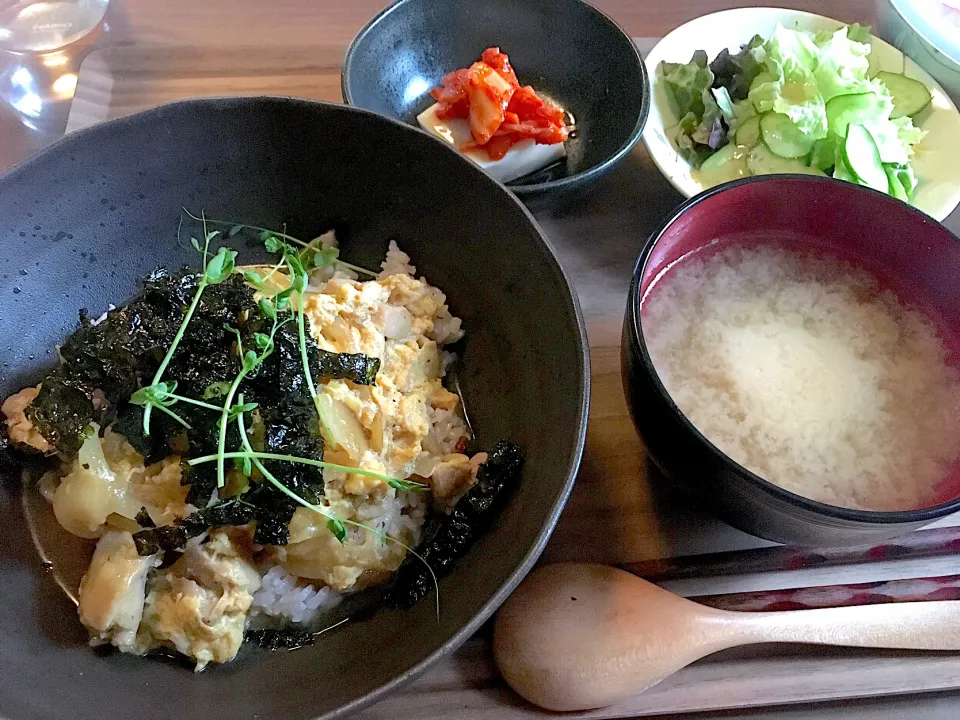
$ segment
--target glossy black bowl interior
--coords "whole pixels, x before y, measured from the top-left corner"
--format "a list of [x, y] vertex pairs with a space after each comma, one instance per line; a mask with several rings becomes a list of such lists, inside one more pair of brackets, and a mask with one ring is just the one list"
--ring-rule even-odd
[[[376, 268], [392, 238], [411, 255], [419, 271], [446, 292], [453, 311], [462, 317], [465, 329], [460, 378], [479, 446], [507, 438], [524, 445], [528, 458], [520, 485], [493, 526], [441, 583], [441, 617], [437, 620], [432, 596], [408, 611], [384, 610], [327, 634], [316, 645], [291, 652], [243, 651], [236, 661], [195, 674], [181, 665], [90, 650], [74, 608], [42, 567], [19, 510], [19, 478], [6, 477], [0, 487], [0, 656], [9, 672], [0, 683], [0, 715], [18, 720], [129, 718], [167, 720], [343, 717], [406, 679], [473, 633], [530, 568], [552, 529], [571, 486], [583, 446], [589, 378], [585, 336], [575, 298], [552, 251], [526, 209], [500, 185], [435, 139], [372, 113], [348, 107], [288, 99], [250, 98], [178, 102], [74, 134], [0, 178], [0, 337], [3, 341], [0, 398], [37, 379], [53, 361], [56, 345], [76, 327], [78, 309], [87, 308], [93, 317], [136, 293], [139, 279], [157, 265], [174, 266], [197, 260], [188, 243], [176, 244], [181, 207], [271, 228], [286, 224], [293, 235], [310, 238], [329, 228], [338, 229], [345, 260]], [[254, 248], [243, 248], [240, 261], [257, 258]]]
[[890, 538], [960, 510], [960, 462], [954, 464], [953, 473], [937, 486], [938, 506], [899, 512], [862, 511], [826, 505], [790, 492], [764, 480], [727, 457], [694, 427], [672, 400], [660, 380], [645, 345], [642, 320], [643, 299], [673, 264], [692, 253], [709, 253], [727, 244], [768, 245], [801, 251], [824, 251], [866, 268], [903, 299], [932, 313], [953, 365], [960, 364], [960, 240], [929, 216], [884, 194], [831, 179], [802, 176], [758, 177], [721, 186], [687, 201], [649, 240], [639, 256], [629, 294], [622, 341], [623, 382], [633, 417], [653, 459], [667, 477], [687, 485], [718, 515], [747, 532], [777, 541], [810, 546], [849, 545]]
[[631, 39], [612, 20], [582, 0], [400, 0], [372, 20], [355, 38], [346, 55], [342, 75], [343, 101], [416, 125], [416, 115], [433, 103], [428, 90], [441, 84], [443, 75], [476, 62], [485, 48], [498, 45], [508, 55], [521, 83], [533, 86], [571, 112], [576, 121], [575, 137], [567, 143], [567, 162], [508, 184], [511, 190], [527, 202], [589, 183], [610, 170], [638, 142], [648, 113], [649, 85], [643, 61]]

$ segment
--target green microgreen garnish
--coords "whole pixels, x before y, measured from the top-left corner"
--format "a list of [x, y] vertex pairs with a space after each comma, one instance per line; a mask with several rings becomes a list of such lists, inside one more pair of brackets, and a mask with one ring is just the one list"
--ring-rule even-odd
[[389, 478], [387, 482], [388, 485], [396, 490], [408, 492], [423, 492], [427, 490], [427, 485], [419, 482], [408, 480], [402, 480], [393, 478]]
[[[379, 273], [339, 260], [339, 251], [335, 248], [326, 249], [319, 246], [322, 235], [307, 242], [286, 233], [258, 226], [206, 218], [205, 222], [229, 228], [228, 237], [233, 237], [244, 230], [251, 230], [259, 233], [260, 240], [266, 244], [266, 239], [271, 237], [278, 240], [285, 240], [301, 247], [300, 253], [304, 256], [314, 255], [311, 263], [311, 267], [326, 267], [334, 263], [364, 275], [376, 277]], [[202, 221], [203, 217], [197, 217], [184, 208], [184, 213], [195, 220]], [[270, 252], [279, 252], [281, 248], [275, 245], [275, 250], [268, 244], [266, 249]], [[316, 260], [319, 254], [320, 260]], [[330, 250], [336, 251], [331, 254]]]
[[336, 264], [359, 273], [375, 277], [377, 273], [346, 262], [339, 259], [339, 249], [335, 247], [322, 247], [322, 234], [307, 243], [297, 252], [300, 259], [309, 258], [309, 265], [314, 268], [323, 268]]
[[[299, 504], [327, 518], [327, 527], [342, 545], [348, 536], [344, 523], [331, 512], [323, 507], [310, 503], [289, 489], [272, 474], [263, 464], [259, 454], [254, 451], [247, 435], [242, 413], [237, 416], [238, 428], [245, 453], [230, 454], [231, 456], [235, 455], [244, 462], [249, 462], [258, 469], [262, 476], [282, 492]], [[242, 394], [239, 401], [242, 402]]]
[[[237, 335], [237, 347], [238, 353], [241, 357], [241, 368], [227, 392], [222, 411], [219, 430], [217, 461], [217, 488], [224, 488], [225, 482], [224, 461], [225, 457], [227, 429], [229, 420], [233, 417], [241, 416], [245, 410], [240, 410], [237, 415], [232, 415], [233, 398], [244, 378], [256, 372], [265, 359], [271, 355], [275, 348], [274, 340], [277, 330], [290, 320], [289, 318], [279, 322], [274, 312], [272, 328], [260, 347], [261, 343], [257, 342], [260, 354], [253, 350], [244, 351], [240, 334], [234, 327], [226, 326]], [[250, 409], [257, 406], [254, 403]]]
[[[410, 482], [414, 486], [426, 487], [419, 484], [390, 477], [374, 471], [358, 468], [307, 458], [283, 454], [264, 452], [259, 452], [252, 449], [244, 452], [223, 452], [223, 458], [251, 457], [260, 460], [273, 460], [291, 462], [371, 477], [380, 480], [395, 488], [399, 484]], [[211, 454], [189, 460], [188, 465], [193, 466], [215, 461], [219, 458], [219, 454]], [[407, 490], [407, 487], [397, 489]]]
[[306, 343], [305, 328], [305, 316], [303, 294], [307, 284], [307, 275], [299, 255], [288, 246], [284, 246], [284, 259], [290, 272], [290, 289], [298, 293], [297, 312], [297, 326], [301, 359], [307, 386], [319, 415], [320, 410], [317, 392], [310, 370]]
[[147, 414], [151, 408], [155, 407], [169, 416], [189, 430], [191, 426], [182, 418], [169, 408], [181, 398], [171, 391], [176, 387], [176, 382], [157, 382], [152, 385], [140, 388], [130, 396], [130, 400], [132, 404], [144, 407], [145, 434], [149, 434], [145, 425], [149, 420]]
[[[230, 383], [226, 381], [212, 382], [204, 391], [203, 396], [204, 399], [211, 399], [225, 396], [228, 392], [230, 387]], [[222, 410], [222, 407], [218, 407], [217, 410]]]
[[176, 394], [174, 391], [177, 385], [176, 381], [163, 381], [139, 389], [130, 396], [130, 403], [148, 408], [154, 407], [170, 416], [187, 429], [191, 429], [189, 424], [169, 408], [176, 403], [181, 402], [193, 405], [214, 411], [222, 411], [222, 407]]
[[338, 262], [339, 253], [339, 249], [335, 247], [333, 247], [318, 250], [313, 257], [313, 267], [327, 267], [337, 262]]

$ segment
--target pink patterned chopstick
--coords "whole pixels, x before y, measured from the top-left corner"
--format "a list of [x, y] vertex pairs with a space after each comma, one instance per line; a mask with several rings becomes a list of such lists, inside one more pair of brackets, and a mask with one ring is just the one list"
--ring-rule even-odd
[[865, 605], [899, 602], [912, 602], [932, 600], [960, 600], [960, 575], [914, 579], [906, 579], [867, 583], [715, 595], [690, 598], [697, 602], [719, 609], [741, 611], [768, 611], [822, 608]]
[[622, 568], [632, 573], [654, 581], [698, 577], [712, 577], [731, 574], [758, 573], [899, 559], [933, 557], [960, 554], [960, 526], [917, 531], [880, 544], [841, 548], [813, 549], [781, 546], [670, 558], [624, 564]]

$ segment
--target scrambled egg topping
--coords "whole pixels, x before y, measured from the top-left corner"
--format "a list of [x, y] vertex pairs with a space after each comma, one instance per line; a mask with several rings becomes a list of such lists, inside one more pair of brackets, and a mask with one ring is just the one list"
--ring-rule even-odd
[[233, 659], [241, 646], [247, 617], [253, 601], [253, 595], [261, 586], [261, 577], [253, 564], [249, 536], [232, 528], [212, 531], [207, 543], [190, 545], [185, 553], [165, 572], [157, 576], [151, 583], [144, 607], [138, 642], [143, 651], [156, 647], [171, 647], [183, 654], [196, 659], [198, 670], [210, 662], [222, 663]]
[[[336, 379], [318, 387], [322, 400], [321, 423], [327, 444], [324, 458], [333, 463], [370, 470], [392, 477], [416, 479], [429, 485], [434, 477], [442, 480], [433, 500], [450, 504], [475, 481], [475, 470], [466, 456], [458, 453], [468, 436], [457, 395], [443, 387], [444, 362], [441, 347], [462, 337], [459, 320], [450, 316], [444, 295], [424, 280], [415, 278], [405, 256], [392, 247], [407, 272], [384, 273], [376, 280], [362, 282], [339, 277], [329, 280], [319, 292], [308, 296], [304, 306], [312, 334], [321, 349], [341, 353], [362, 353], [382, 360], [374, 386], [363, 386]], [[380, 582], [399, 566], [407, 551], [401, 546], [369, 533], [355, 533], [342, 545], [327, 531], [324, 519], [301, 507], [290, 524], [291, 543], [277, 553], [285, 568], [294, 575], [319, 580], [341, 592]], [[336, 515], [366, 523], [378, 506], [386, 508], [394, 502], [397, 493], [379, 478], [326, 470], [326, 498]], [[419, 536], [413, 528], [398, 537], [405, 544], [415, 544]], [[387, 531], [389, 523], [383, 521], [377, 529]]]
[[[425, 451], [424, 442], [431, 431], [431, 420], [438, 410], [456, 411], [459, 405], [459, 397], [443, 387], [441, 351], [436, 338], [449, 339], [446, 328], [438, 326], [446, 309], [443, 295], [423, 281], [407, 275], [392, 275], [377, 281], [361, 282], [342, 280], [331, 280], [322, 293], [310, 295], [304, 306], [311, 323], [311, 333], [321, 348], [332, 352], [361, 353], [382, 359], [374, 386], [358, 386], [343, 380], [332, 380], [320, 388], [329, 397], [338, 426], [334, 430], [334, 444], [347, 464], [403, 478], [414, 474], [415, 463]], [[351, 494], [369, 493], [383, 483], [380, 479], [353, 475], [347, 478], [344, 490]]]
[[27, 446], [44, 453], [48, 452], [51, 448], [48, 442], [26, 417], [25, 410], [39, 394], [39, 386], [34, 387], [28, 387], [9, 397], [0, 406], [0, 412], [6, 419], [7, 426], [10, 439], [15, 443]]

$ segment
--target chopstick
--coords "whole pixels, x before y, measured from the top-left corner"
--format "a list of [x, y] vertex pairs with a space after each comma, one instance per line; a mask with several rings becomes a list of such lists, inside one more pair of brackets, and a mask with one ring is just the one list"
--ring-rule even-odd
[[642, 561], [621, 565], [622, 569], [655, 582], [703, 577], [750, 574], [842, 565], [935, 557], [960, 554], [960, 526], [915, 531], [907, 535], [883, 543], [841, 548], [815, 549], [779, 546]]
[[893, 603], [945, 600], [960, 600], [960, 575], [907, 579], [881, 582], [826, 586], [694, 597], [688, 599], [719, 609], [751, 612], [841, 607]]

